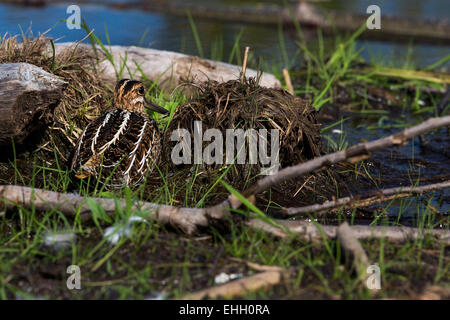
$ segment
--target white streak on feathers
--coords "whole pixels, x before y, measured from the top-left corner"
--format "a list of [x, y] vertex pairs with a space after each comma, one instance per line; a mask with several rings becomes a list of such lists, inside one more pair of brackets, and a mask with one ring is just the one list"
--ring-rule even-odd
[[141, 160], [140, 162], [140, 166], [138, 172], [141, 174], [145, 163], [148, 167], [148, 161], [150, 154], [151, 153], [154, 141], [154, 132], [152, 129], [152, 138], [150, 143], [151, 143], [145, 155]]
[[129, 118], [130, 118], [130, 112], [126, 110], [124, 110], [122, 111], [123, 119], [122, 123], [119, 128], [119, 129], [110, 141], [108, 142], [100, 148], [100, 152], [102, 152], [106, 150], [111, 144], [115, 144], [115, 143], [123, 132], [127, 126]]
[[144, 101], [144, 97], [140, 96], [142, 97], [135, 98], [133, 101], [133, 104], [135, 104], [139, 102], [143, 103]]
[[111, 113], [107, 113], [103, 122], [97, 129], [91, 144], [91, 149], [92, 153], [95, 153], [95, 144], [97, 143], [97, 139], [101, 130], [108, 122], [111, 116]]
[[131, 162], [130, 163], [128, 168], [125, 172], [124, 174], [126, 175], [127, 179], [127, 183], [128, 185], [129, 173], [130, 171], [133, 166], [136, 156], [136, 152], [140, 145], [144, 135], [145, 129], [147, 125], [148, 121], [146, 120], [145, 120], [143, 125], [139, 134], [139, 138], [137, 142], [135, 143], [135, 147], [132, 151], [130, 155], [131, 156], [133, 157]]
[[77, 151], [74, 157], [74, 160], [72, 164], [71, 169], [74, 169], [75, 164], [76, 166], [76, 162], [78, 159], [78, 157], [80, 153], [80, 149], [83, 142], [83, 139], [87, 130], [88, 126], [89, 127], [89, 123], [83, 131], [78, 144]]

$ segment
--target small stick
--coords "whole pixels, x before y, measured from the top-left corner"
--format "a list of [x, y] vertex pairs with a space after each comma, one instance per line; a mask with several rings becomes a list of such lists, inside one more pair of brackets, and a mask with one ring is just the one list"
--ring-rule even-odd
[[248, 46], [246, 46], [245, 49], [243, 62], [241, 74], [241, 82], [243, 82], [245, 78], [246, 71], [247, 65], [248, 56], [250, 47]]
[[284, 69], [282, 70], [285, 81], [287, 87], [287, 91], [293, 95], [295, 95], [294, 89], [292, 84], [290, 76], [288, 70], [286, 68], [282, 68]]
[[334, 210], [339, 207], [351, 208], [367, 206], [396, 199], [404, 198], [416, 194], [421, 194], [450, 187], [450, 180], [448, 180], [443, 182], [421, 186], [403, 187], [398, 187], [373, 191], [368, 193], [364, 196], [344, 197], [331, 201], [327, 201], [321, 204], [317, 204], [301, 207], [282, 208], [282, 214], [289, 217], [301, 214], [312, 213], [312, 212], [321, 213], [325, 212], [329, 210]]
[[285, 269], [281, 267], [277, 266], [265, 265], [263, 265], [256, 263], [251, 262], [243, 259], [232, 257], [231, 256], [230, 260], [237, 262], [244, 263], [250, 268], [256, 271], [261, 271], [259, 272], [266, 271], [277, 271], [281, 272], [285, 271]]
[[[245, 197], [253, 199], [254, 195], [264, 191], [277, 184], [313, 171], [325, 166], [340, 162], [389, 147], [403, 145], [411, 138], [437, 128], [450, 125], [450, 115], [439, 118], [431, 118], [420, 124], [393, 135], [383, 138], [355, 145], [345, 150], [336, 152], [301, 163], [291, 167], [286, 167], [275, 174], [258, 180], [256, 184], [242, 193]], [[165, 225], [171, 225], [190, 235], [198, 233], [200, 228], [210, 227], [212, 221], [223, 221], [230, 215], [230, 208], [237, 208], [242, 203], [234, 196], [229, 196], [226, 200], [216, 205], [205, 208], [185, 208], [140, 201], [134, 203], [135, 208], [148, 211], [147, 219], [154, 219]], [[79, 212], [82, 217], [90, 218], [91, 211], [86, 198], [73, 194], [67, 194], [21, 186], [7, 185], [0, 185], [0, 201], [7, 207], [21, 206], [42, 211], [57, 209], [65, 215], [74, 216]], [[107, 213], [113, 215], [116, 211], [116, 199], [92, 198], [104, 208]], [[119, 199], [119, 205], [126, 207], [126, 199]], [[420, 233], [413, 232], [414, 237], [420, 236]], [[450, 238], [447, 231], [447, 242], [450, 243]], [[5, 210], [5, 206], [0, 206], [0, 211]], [[433, 230], [438, 233], [446, 230]], [[365, 235], [371, 233], [367, 229]], [[285, 234], [281, 230], [275, 229], [279, 232]]]
[[223, 284], [188, 294], [181, 299], [186, 300], [200, 300], [205, 298], [214, 299], [221, 297], [228, 299], [239, 296], [262, 289], [266, 289], [278, 284], [282, 281], [285, 276], [288, 276], [289, 271], [282, 272], [278, 271], [264, 271], [251, 276], [246, 277]]
[[346, 221], [337, 228], [336, 232], [336, 236], [339, 241], [344, 249], [349, 255], [349, 256], [353, 256], [354, 263], [359, 280], [366, 284], [367, 276], [366, 271], [369, 265], [369, 260], [363, 248], [350, 227]]

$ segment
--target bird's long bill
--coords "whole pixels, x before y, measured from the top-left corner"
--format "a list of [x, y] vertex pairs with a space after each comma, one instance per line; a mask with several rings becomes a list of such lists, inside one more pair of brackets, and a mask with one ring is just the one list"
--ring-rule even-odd
[[168, 115], [170, 112], [164, 108], [152, 102], [145, 98], [144, 100], [145, 102], [144, 106], [149, 109], [153, 111], [157, 112], [161, 114]]

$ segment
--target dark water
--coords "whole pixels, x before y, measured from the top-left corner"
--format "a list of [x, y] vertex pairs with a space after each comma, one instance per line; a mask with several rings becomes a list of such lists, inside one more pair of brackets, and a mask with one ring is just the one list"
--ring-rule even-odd
[[[130, 9], [120, 10], [103, 5], [81, 4], [80, 5], [82, 15], [88, 24], [103, 41], [107, 42], [106, 36], [108, 32], [111, 44], [124, 45], [135, 45], [184, 52], [190, 54], [199, 54], [187, 18]], [[227, 61], [237, 35], [242, 31], [241, 48], [247, 45], [251, 46], [253, 53], [270, 64], [274, 62], [280, 64], [285, 64], [280, 46], [280, 39], [277, 27], [217, 22], [209, 20], [195, 20], [199, 32], [205, 57], [211, 57], [212, 47], [223, 44], [222, 54], [212, 57]], [[43, 7], [29, 7], [0, 4], [0, 33], [18, 34], [30, 27], [35, 34], [44, 32], [51, 28], [49, 35], [62, 41], [78, 41], [86, 35], [85, 30], [69, 30], [61, 20], [69, 17], [65, 10], [69, 4], [77, 4], [77, 0], [70, 3], [47, 5]], [[364, 49], [362, 55], [369, 60], [373, 58], [393, 66], [402, 67], [407, 60], [411, 65], [427, 66], [446, 56], [450, 51], [450, 46], [439, 46], [415, 44], [399, 44], [384, 42], [361, 41], [357, 44]], [[447, 18], [450, 13], [450, 1], [445, 0], [417, 1], [402, 0], [398, 1], [346, 0], [348, 1], [332, 1], [319, 3], [323, 8], [364, 13], [369, 4], [378, 4], [381, 8], [381, 14], [397, 15], [402, 17], [427, 18]], [[295, 53], [297, 49], [294, 37], [285, 35], [284, 39], [286, 51], [292, 65], [298, 63]], [[261, 3], [280, 3], [280, 1], [238, 1], [216, 0], [208, 1], [195, 1], [202, 4], [214, 4], [251, 5]], [[121, 2], [127, 1], [107, 0], [102, 3]]]
[[[363, 194], [370, 190], [391, 188], [404, 186], [423, 185], [437, 183], [450, 179], [450, 160], [447, 155], [450, 148], [450, 136], [448, 128], [443, 128], [432, 134], [424, 136], [431, 148], [423, 148], [418, 137], [414, 138], [406, 145], [402, 147], [384, 149], [374, 153], [365, 163], [367, 171], [360, 169], [360, 173], [369, 173], [378, 183], [370, 183], [366, 190], [358, 190], [356, 194]], [[337, 144], [342, 140], [347, 142], [349, 147], [362, 141], [370, 141], [400, 132], [404, 128], [395, 128], [400, 123], [406, 120], [406, 128], [423, 121], [412, 113], [394, 111], [389, 114], [383, 124], [385, 128], [371, 129], [370, 126], [377, 126], [377, 118], [363, 115], [349, 114], [342, 115], [347, 121], [333, 130], [327, 131], [324, 135], [329, 137]], [[383, 207], [394, 222], [400, 214], [403, 223], [410, 223], [414, 220], [420, 219], [417, 207], [421, 208], [420, 212], [426, 211], [427, 201], [441, 213], [446, 215], [450, 214], [450, 189], [447, 189], [426, 193], [421, 197], [411, 197], [375, 205], [371, 208]]]

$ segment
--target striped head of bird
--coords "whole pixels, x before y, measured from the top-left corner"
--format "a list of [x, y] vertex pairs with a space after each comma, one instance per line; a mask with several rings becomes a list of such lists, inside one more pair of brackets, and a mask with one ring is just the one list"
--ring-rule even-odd
[[118, 81], [115, 87], [114, 96], [114, 109], [122, 109], [143, 114], [146, 114], [145, 108], [166, 115], [170, 112], [163, 108], [148, 100], [145, 96], [146, 91], [143, 83], [139, 81], [127, 79], [123, 79]]

